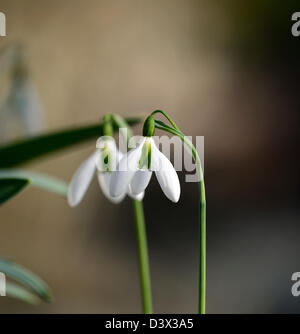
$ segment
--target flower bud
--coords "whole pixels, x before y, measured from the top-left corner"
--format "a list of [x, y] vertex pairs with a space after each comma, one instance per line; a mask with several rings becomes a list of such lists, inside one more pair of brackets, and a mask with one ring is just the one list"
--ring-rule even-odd
[[153, 116], [151, 115], [149, 116], [148, 116], [144, 123], [143, 130], [143, 136], [146, 137], [152, 137], [154, 135], [155, 127], [155, 121]]

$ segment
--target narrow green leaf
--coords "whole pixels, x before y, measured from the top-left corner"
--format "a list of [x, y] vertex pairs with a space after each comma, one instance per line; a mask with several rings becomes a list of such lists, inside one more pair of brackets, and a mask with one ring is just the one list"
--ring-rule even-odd
[[21, 286], [10, 282], [7, 282], [6, 285], [6, 296], [21, 300], [22, 301], [35, 305], [39, 304], [40, 303], [40, 299], [37, 296]]
[[[18, 179], [23, 180], [27, 180], [33, 186], [53, 193], [67, 197], [68, 186], [65, 182], [54, 177], [39, 173], [34, 172], [30, 172], [18, 169], [0, 169], [0, 181], [7, 179], [12, 179], [16, 180]], [[0, 194], [2, 189], [0, 182]]]
[[[0, 147], [0, 168], [5, 168], [15, 166], [50, 153], [91, 139], [95, 139], [103, 134], [102, 124], [88, 126], [72, 129], [67, 129], [60, 131], [26, 139], [4, 146]], [[126, 120], [128, 124], [133, 125], [141, 122], [142, 118], [130, 118]]]
[[4, 203], [6, 201], [18, 193], [27, 186], [30, 182], [28, 179], [16, 178], [11, 177], [11, 178], [0, 179], [0, 204]]
[[43, 300], [47, 302], [51, 302], [53, 298], [50, 289], [44, 281], [34, 274], [20, 265], [6, 259], [0, 257], [0, 272], [4, 273], [8, 277], [12, 278], [12, 279], [28, 288], [36, 294]]

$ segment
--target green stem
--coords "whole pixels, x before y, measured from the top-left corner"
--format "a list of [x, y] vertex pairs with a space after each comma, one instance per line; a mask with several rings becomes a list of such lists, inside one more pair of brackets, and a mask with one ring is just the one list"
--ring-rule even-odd
[[199, 314], [206, 314], [206, 206], [205, 191], [205, 187], [203, 178], [199, 183], [200, 199], [200, 203], [199, 207], [200, 211], [199, 220], [199, 306], [198, 304], [199, 310]]
[[194, 159], [196, 163], [198, 176], [199, 180], [199, 192], [200, 196], [199, 201], [199, 291], [198, 314], [206, 314], [206, 200], [204, 178], [200, 158], [193, 144], [188, 139], [184, 137], [183, 141], [191, 150]]
[[157, 110], [153, 111], [151, 115], [153, 116], [158, 113], [162, 114], [170, 123], [176, 130], [179, 130], [178, 126], [176, 124], [168, 115], [168, 114], [161, 110]]
[[199, 314], [205, 314], [206, 310], [206, 202], [205, 189], [204, 178], [200, 158], [196, 149], [192, 143], [180, 130], [174, 129], [165, 124], [160, 121], [156, 121], [156, 128], [166, 131], [179, 137], [186, 145], [189, 148], [196, 163], [197, 170], [199, 181], [199, 190], [200, 194], [199, 213], [199, 299], [198, 310]]
[[197, 151], [191, 141], [187, 138], [183, 136], [181, 139], [187, 146], [191, 151], [196, 164], [199, 181], [199, 192], [200, 196], [199, 211], [199, 299], [198, 310], [199, 314], [206, 314], [206, 201], [205, 186], [203, 172], [201, 165], [201, 161]]
[[145, 223], [144, 217], [143, 206], [141, 201], [133, 200], [133, 207], [135, 216], [137, 239], [139, 253], [140, 271], [141, 286], [143, 307], [143, 314], [152, 314], [152, 306], [151, 287], [150, 276], [149, 261], [147, 245], [147, 241]]

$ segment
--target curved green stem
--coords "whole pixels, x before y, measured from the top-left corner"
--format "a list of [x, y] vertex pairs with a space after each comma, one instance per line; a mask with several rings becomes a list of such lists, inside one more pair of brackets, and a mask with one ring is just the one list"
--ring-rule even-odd
[[140, 272], [141, 285], [143, 308], [143, 314], [152, 314], [152, 304], [151, 287], [150, 274], [147, 241], [145, 223], [144, 217], [143, 206], [141, 201], [133, 200], [133, 206], [135, 217], [138, 248], [139, 252]]
[[168, 114], [161, 110], [157, 110], [153, 111], [151, 115], [153, 116], [158, 113], [162, 114], [170, 123], [176, 130], [179, 130], [178, 126], [176, 124], [168, 115]]
[[201, 161], [196, 149], [190, 140], [178, 129], [174, 129], [160, 121], [156, 120], [155, 125], [157, 129], [160, 129], [175, 135], [179, 137], [186, 145], [189, 148], [196, 163], [197, 170], [199, 181], [199, 191], [200, 195], [199, 204], [199, 299], [198, 310], [199, 314], [205, 314], [206, 310], [206, 204], [205, 187], [203, 173], [201, 165]]

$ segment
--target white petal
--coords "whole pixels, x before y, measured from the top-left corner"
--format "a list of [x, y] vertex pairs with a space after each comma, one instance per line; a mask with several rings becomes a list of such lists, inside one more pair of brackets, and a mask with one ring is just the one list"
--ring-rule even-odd
[[103, 150], [104, 148], [108, 148], [111, 151], [115, 151], [117, 148], [114, 138], [107, 136], [103, 136], [99, 138], [98, 139], [96, 143], [96, 148]]
[[138, 169], [138, 165], [141, 154], [142, 149], [145, 139], [143, 139], [141, 143], [136, 147], [138, 148], [133, 149], [126, 154], [121, 160], [118, 165], [116, 171], [112, 173], [112, 176], [110, 186], [110, 195], [113, 197], [117, 197], [127, 192], [130, 183], [134, 175]]
[[[109, 167], [110, 170], [116, 170], [116, 167], [123, 155], [117, 148], [116, 144], [114, 139], [109, 137], [101, 137], [97, 140], [96, 147], [99, 149], [100, 153], [99, 157], [97, 160], [97, 170], [100, 172], [106, 171]], [[107, 152], [109, 152], [109, 164], [105, 164], [103, 160], [107, 155]]]
[[129, 191], [128, 192], [128, 196], [136, 200], [140, 201], [144, 198], [145, 192], [141, 192], [141, 193], [135, 195], [133, 194]]
[[68, 202], [70, 206], [74, 206], [78, 205], [84, 196], [91, 182], [93, 176], [96, 169], [96, 161], [99, 156], [99, 151], [94, 152], [88, 159], [83, 162], [74, 175], [70, 183], [68, 191]]
[[139, 194], [143, 192], [145, 190], [149, 183], [152, 175], [152, 171], [146, 170], [138, 170], [134, 175], [130, 184], [130, 187], [132, 194]]
[[126, 193], [122, 194], [118, 197], [112, 197], [109, 192], [110, 184], [112, 173], [110, 172], [98, 172], [97, 175], [99, 184], [101, 189], [102, 189], [103, 193], [107, 199], [108, 199], [112, 202], [117, 204], [118, 203], [122, 201], [126, 195]]
[[173, 166], [167, 157], [159, 151], [155, 143], [152, 138], [151, 149], [151, 170], [154, 170], [158, 181], [164, 194], [172, 201], [176, 203], [179, 199], [180, 195], [180, 185], [177, 173]]
[[120, 151], [118, 149], [116, 150], [117, 156], [117, 165], [119, 163], [124, 156], [124, 154]]

